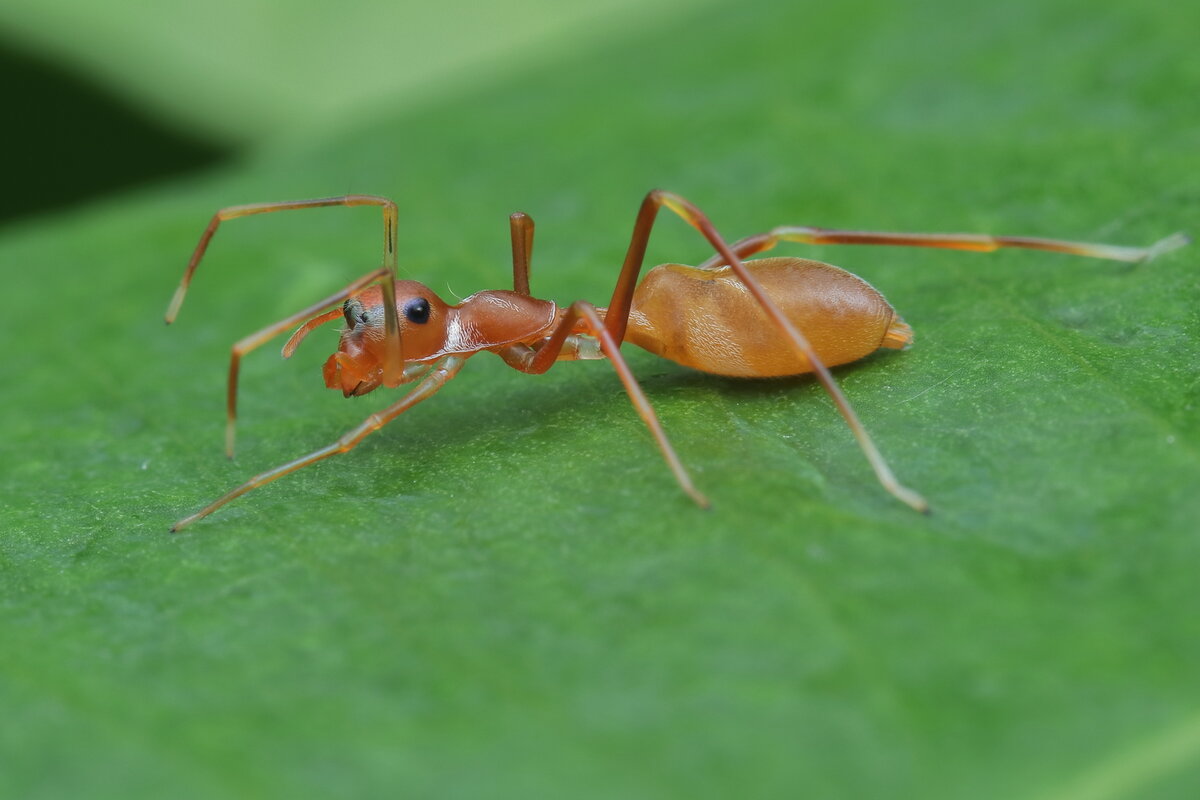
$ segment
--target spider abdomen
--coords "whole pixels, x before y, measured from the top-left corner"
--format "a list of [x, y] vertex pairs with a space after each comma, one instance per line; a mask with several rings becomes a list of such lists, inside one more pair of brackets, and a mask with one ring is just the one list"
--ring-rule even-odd
[[[812, 372], [809, 361], [796, 353], [781, 331], [728, 266], [710, 270], [668, 263], [651, 270], [635, 291], [626, 339], [656, 354], [697, 370], [734, 377], [777, 377]], [[745, 261], [746, 266], [792, 323], [805, 335], [826, 367], [853, 362], [882, 347], [900, 349], [912, 342], [912, 332], [878, 291], [860, 278], [840, 268], [812, 260], [783, 257]]]

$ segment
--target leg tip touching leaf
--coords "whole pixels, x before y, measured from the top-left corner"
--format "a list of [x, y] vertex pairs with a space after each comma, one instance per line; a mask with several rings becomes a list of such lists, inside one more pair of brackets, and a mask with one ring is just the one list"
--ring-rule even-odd
[[1147, 248], [1146, 255], [1142, 260], [1145, 262], [1150, 261], [1162, 255], [1184, 247], [1192, 242], [1192, 238], [1182, 232], [1178, 232], [1159, 241]]

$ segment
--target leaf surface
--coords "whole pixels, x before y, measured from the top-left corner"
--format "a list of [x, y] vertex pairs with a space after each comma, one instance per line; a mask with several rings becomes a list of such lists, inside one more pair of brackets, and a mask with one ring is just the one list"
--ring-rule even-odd
[[[401, 271], [450, 299], [509, 281], [507, 213], [521, 208], [538, 220], [533, 291], [560, 301], [607, 299], [643, 192], [662, 185], [695, 200], [730, 238], [789, 223], [883, 230], [963, 230], [1145, 245], [1178, 229], [1200, 230], [1197, 12], [1181, 6], [1021, 2], [983, 9], [854, 2], [836, 9], [784, 3], [695, 11], [507, 80], [491, 79], [417, 103], [376, 104], [350, 129], [272, 147], [226, 170], [3, 231], [0, 252], [5, 298], [0, 583], [0, 793], [22, 796], [389, 794], [448, 797], [656, 797], [1189, 798], [1200, 788], [1200, 667], [1197, 251], [1193, 246], [1139, 267], [1019, 250], [987, 255], [866, 247], [789, 248], [855, 271], [881, 290], [917, 332], [916, 345], [836, 372], [898, 476], [933, 502], [932, 517], [916, 515], [881, 491], [829, 400], [810, 379], [740, 382], [703, 376], [629, 348], [629, 359], [713, 511], [697, 511], [679, 491], [605, 363], [567, 363], [532, 379], [483, 354], [440, 394], [350, 452], [255, 491], [177, 537], [167, 526], [251, 475], [324, 444], [390, 400], [380, 394], [349, 402], [322, 388], [319, 367], [336, 342], [333, 331], [314, 334], [289, 363], [257, 351], [244, 369], [239, 457], [220, 455], [227, 346], [377, 265], [379, 224], [374, 211], [335, 209], [238, 220], [219, 231], [178, 323], [164, 331], [160, 315], [205, 220], [220, 205], [351, 192], [387, 193], [401, 204]], [[664, 216], [648, 258], [696, 263], [709, 255], [696, 233]]]

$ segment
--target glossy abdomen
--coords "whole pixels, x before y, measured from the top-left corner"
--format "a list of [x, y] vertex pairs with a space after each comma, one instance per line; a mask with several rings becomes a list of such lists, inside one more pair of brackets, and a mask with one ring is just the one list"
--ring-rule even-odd
[[[655, 267], [635, 290], [626, 340], [680, 364], [715, 374], [739, 377], [774, 377], [812, 372], [809, 361], [796, 354], [792, 346], [729, 267], [711, 270], [672, 264]], [[882, 347], [902, 348], [912, 341], [911, 329], [898, 317], [882, 295], [862, 279], [842, 269], [816, 261], [788, 257], [751, 260], [744, 263], [774, 301], [810, 341], [819, 357], [828, 367], [855, 361]]]

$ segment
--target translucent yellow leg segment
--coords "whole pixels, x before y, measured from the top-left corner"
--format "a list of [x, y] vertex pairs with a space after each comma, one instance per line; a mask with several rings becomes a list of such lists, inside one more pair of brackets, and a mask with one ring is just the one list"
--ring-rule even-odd
[[[847, 244], [904, 246], [949, 249], [977, 252], [993, 252], [1002, 248], [1018, 248], [1040, 250], [1135, 263], [1149, 260], [1188, 244], [1192, 240], [1182, 233], [1175, 233], [1147, 247], [1142, 248], [1031, 237], [996, 236], [956, 233], [906, 233], [855, 231], [792, 226], [780, 226], [766, 233], [750, 236], [731, 245], [732, 252], [741, 258], [771, 249], [782, 241], [810, 244]], [[710, 269], [724, 266], [727, 262], [723, 256], [718, 255], [701, 264], [700, 268]]]

